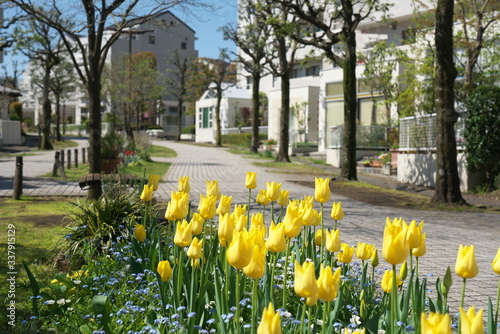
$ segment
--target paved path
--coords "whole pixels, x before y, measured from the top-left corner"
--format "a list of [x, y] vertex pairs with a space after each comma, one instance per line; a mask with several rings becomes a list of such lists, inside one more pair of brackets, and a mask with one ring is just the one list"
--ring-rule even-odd
[[[443, 276], [448, 265], [453, 271], [459, 244], [475, 245], [477, 260], [480, 272], [476, 278], [468, 280], [465, 301], [467, 306], [473, 305], [487, 309], [487, 299], [489, 295], [494, 300], [496, 296], [499, 276], [492, 272], [491, 263], [500, 245], [500, 215], [488, 213], [452, 212], [380, 207], [374, 206], [335, 195], [326, 205], [328, 218], [332, 201], [341, 201], [346, 215], [340, 223], [341, 241], [355, 246], [358, 241], [371, 243], [381, 249], [386, 216], [392, 218], [403, 217], [408, 223], [412, 220], [425, 221], [424, 229], [427, 233], [427, 254], [420, 260], [420, 273], [431, 275], [429, 280], [434, 281], [437, 276]], [[288, 175], [272, 173], [264, 168], [254, 166], [251, 160], [228, 152], [222, 148], [203, 147], [186, 144], [156, 140], [155, 144], [173, 148], [179, 155], [174, 158], [165, 158], [161, 160], [172, 164], [156, 195], [160, 202], [168, 201], [171, 190], [176, 190], [179, 177], [186, 175], [190, 177], [192, 200], [196, 207], [199, 194], [206, 192], [206, 180], [218, 180], [221, 193], [233, 196], [233, 203], [247, 203], [248, 190], [244, 186], [246, 171], [257, 171], [258, 188], [253, 192], [253, 199], [257, 190], [266, 188], [266, 181], [282, 182], [282, 189], [290, 190], [290, 198], [301, 198], [305, 195], [314, 195], [314, 189], [300, 185], [295, 181], [306, 180], [314, 181], [314, 176], [305, 173], [301, 175], [293, 174]], [[453, 283], [450, 303], [456, 313], [461, 287], [461, 279], [453, 274]], [[49, 189], [41, 183], [35, 183], [45, 190], [45, 195], [56, 194], [55, 188]], [[10, 196], [8, 191], [2, 188], [0, 179], [0, 196]], [[435, 290], [434, 286], [429, 283], [429, 288]], [[27, 188], [24, 194], [31, 193]], [[3, 175], [3, 164], [0, 168]], [[70, 189], [76, 185], [68, 185]], [[332, 223], [329, 218], [327, 225]], [[381, 268], [387, 265], [381, 264]]]

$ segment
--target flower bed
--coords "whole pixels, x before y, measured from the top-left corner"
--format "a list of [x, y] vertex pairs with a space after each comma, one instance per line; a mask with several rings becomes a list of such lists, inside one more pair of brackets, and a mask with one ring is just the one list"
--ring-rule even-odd
[[[328, 179], [316, 179], [315, 195], [292, 201], [278, 183], [268, 182], [267, 187], [254, 194], [257, 174], [248, 172], [245, 185], [248, 189], [248, 203], [233, 205], [232, 197], [219, 194], [217, 181], [207, 181], [207, 193], [201, 195], [197, 206], [192, 203], [188, 176], [179, 180], [178, 192], [173, 192], [165, 212], [165, 220], [161, 219], [151, 205], [159, 177], [152, 177], [140, 194], [129, 195], [142, 200], [143, 215], [133, 215], [120, 222], [120, 234], [113, 236], [106, 233], [107, 242], [83, 241], [78, 253], [84, 258], [84, 265], [75, 272], [57, 275], [49, 287], [40, 287], [26, 265], [33, 292], [33, 318], [23, 322], [24, 329], [73, 333], [324, 333], [356, 332], [421, 333], [450, 333], [458, 328], [464, 333], [478, 333], [483, 331], [483, 311], [471, 308], [459, 317], [450, 316], [447, 298], [452, 284], [450, 268], [445, 277], [436, 281], [436, 298], [427, 296], [427, 279], [418, 272], [419, 261], [426, 254], [424, 224], [413, 221], [408, 224], [401, 219], [387, 219], [381, 251], [369, 244], [348, 245], [341, 242], [341, 228], [344, 215], [341, 203], [328, 204], [331, 198]], [[474, 247], [460, 245], [455, 271], [462, 279], [463, 292], [467, 281], [477, 275]], [[495, 302], [490, 302], [486, 325], [488, 333], [495, 333], [498, 316], [498, 295]], [[380, 270], [379, 255], [392, 265], [392, 270]], [[500, 248], [491, 266], [500, 275]], [[335, 228], [325, 229], [331, 223]], [[96, 245], [106, 245], [96, 250]]]

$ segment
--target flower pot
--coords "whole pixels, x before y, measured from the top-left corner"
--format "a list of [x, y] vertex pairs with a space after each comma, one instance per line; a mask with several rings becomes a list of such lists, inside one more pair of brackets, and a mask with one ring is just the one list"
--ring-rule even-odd
[[382, 161], [374, 160], [376, 161], [373, 161], [370, 163], [371, 167], [382, 167]]
[[112, 159], [108, 159], [104, 160], [104, 158], [101, 162], [101, 168], [103, 173], [108, 174], [112, 173], [116, 171], [117, 171], [122, 159], [120, 158], [114, 158]]

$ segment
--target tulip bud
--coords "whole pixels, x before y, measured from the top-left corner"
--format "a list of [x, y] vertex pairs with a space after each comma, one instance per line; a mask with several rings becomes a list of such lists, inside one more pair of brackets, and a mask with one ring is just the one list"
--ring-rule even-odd
[[483, 314], [483, 309], [480, 309], [476, 314], [474, 307], [470, 307], [466, 313], [462, 307], [460, 307], [460, 313], [461, 333], [468, 333], [473, 334], [480, 333], [484, 333]]
[[173, 278], [173, 274], [171, 266], [169, 261], [160, 261], [158, 264], [157, 268], [157, 272], [160, 274], [161, 278], [161, 280], [165, 282], [166, 281]]
[[219, 241], [222, 246], [227, 247], [232, 240], [233, 236], [233, 232], [235, 229], [235, 223], [233, 217], [233, 215], [227, 213], [223, 215], [219, 215], [219, 224], [218, 233]]
[[245, 187], [248, 189], [255, 189], [257, 186], [257, 182], [256, 178], [257, 174], [256, 172], [248, 172], [247, 170], [246, 174]]
[[328, 251], [333, 253], [341, 250], [340, 230], [339, 229], [331, 231], [331, 233], [327, 228], [325, 231], [325, 246]]
[[500, 275], [500, 246], [495, 257], [492, 263], [492, 269], [496, 274]]
[[406, 278], [408, 273], [407, 262], [406, 260], [405, 260], [402, 265], [400, 269], [400, 274], [399, 274], [402, 281], [403, 279], [403, 282]]
[[267, 185], [266, 192], [266, 197], [272, 202], [277, 201], [280, 196], [281, 192], [281, 183], [277, 183], [273, 181], [274, 182], [267, 182], [266, 185]]
[[160, 177], [160, 175], [152, 174], [150, 174], [148, 178], [148, 182], [147, 185], [153, 190], [151, 191], [156, 191], [158, 188]]
[[328, 178], [325, 179], [321, 178], [315, 178], [315, 197], [316, 201], [320, 203], [324, 203], [329, 201], [331, 197], [330, 183], [330, 179]]
[[206, 197], [202, 194], [200, 194], [200, 200], [198, 208], [198, 210], [203, 219], [207, 220], [211, 219], [215, 216], [216, 210], [216, 205], [217, 197], [213, 195], [207, 195]]
[[148, 202], [152, 200], [153, 196], [153, 194], [152, 187], [151, 187], [146, 184], [143, 189], [142, 194], [141, 192], [140, 199], [143, 201]]
[[190, 191], [189, 176], [181, 176], [180, 178], [179, 176], [178, 187], [178, 191], [180, 192], [189, 193]]
[[362, 301], [361, 299], [360, 308], [360, 315], [361, 319], [365, 319], [367, 316], [367, 312], [368, 314], [366, 304], [364, 298]]
[[341, 269], [339, 266], [334, 273], [332, 269], [329, 265], [325, 268], [321, 264], [320, 275], [317, 281], [318, 289], [318, 298], [324, 301], [333, 301], [337, 297], [340, 284], [340, 273]]
[[266, 245], [267, 249], [271, 252], [281, 252], [286, 250], [286, 241], [284, 231], [285, 226], [283, 222], [277, 225], [276, 226], [272, 220], [269, 231], [269, 235], [266, 241]]
[[421, 333], [424, 334], [440, 333], [441, 334], [452, 334], [451, 327], [451, 318], [449, 313], [442, 314], [430, 312], [428, 319], [423, 311], [421, 314]]
[[136, 224], [135, 226], [134, 233], [134, 237], [140, 242], [144, 242], [146, 238], [146, 232], [144, 226], [141, 224]]
[[178, 221], [174, 238], [174, 244], [180, 247], [186, 247], [190, 245], [192, 241], [191, 227], [190, 226], [186, 220], [181, 221], [183, 222]]
[[356, 257], [357, 257], [362, 260], [369, 260], [372, 255], [373, 251], [375, 248], [375, 246], [369, 244], [358, 242], [358, 244], [356, 248]]
[[204, 239], [200, 240], [196, 237], [194, 237], [187, 251], [187, 256], [192, 259], [198, 259], [202, 257], [202, 248], [203, 240]]
[[261, 189], [257, 195], [256, 197], [256, 201], [258, 204], [266, 206], [267, 205], [271, 202], [269, 198], [268, 198], [266, 194], [266, 190], [265, 189]]
[[375, 248], [372, 254], [370, 259], [372, 267], [374, 268], [378, 266], [379, 264], [378, 250], [376, 249]]
[[203, 226], [204, 220], [202, 216], [198, 213], [195, 212], [192, 217], [190, 222], [191, 230], [192, 235], [199, 235], [203, 230]]
[[344, 217], [344, 213], [343, 211], [341, 202], [333, 202], [331, 216], [331, 218], [337, 221], [342, 219]]
[[251, 246], [249, 240], [248, 232], [244, 229], [241, 231], [233, 231], [233, 238], [227, 249], [226, 254], [226, 259], [230, 265], [237, 269], [242, 269], [248, 265], [251, 259]]
[[474, 278], [478, 273], [478, 268], [475, 257], [474, 246], [465, 246], [461, 245], [460, 244], [455, 267], [455, 273], [459, 276], [463, 278]]
[[220, 197], [221, 196], [218, 185], [218, 181], [216, 180], [212, 180], [210, 181], [206, 180], [206, 195], [209, 196], [214, 196], [217, 201]]
[[275, 312], [271, 301], [268, 307], [264, 308], [260, 323], [257, 330], [257, 334], [281, 334], [281, 329], [280, 312]]
[[442, 283], [441, 288], [443, 294], [447, 295], [452, 285], [452, 277], [451, 273], [450, 266], [448, 266]]
[[277, 204], [284, 207], [285, 206], [287, 206], [289, 202], [289, 191], [287, 190], [281, 190], [280, 195], [280, 196], [277, 201]]
[[408, 256], [410, 251], [406, 237], [406, 232], [400, 224], [396, 223], [387, 222], [384, 231], [383, 246], [382, 251], [384, 259], [388, 262], [393, 265], [399, 264], [404, 262]]

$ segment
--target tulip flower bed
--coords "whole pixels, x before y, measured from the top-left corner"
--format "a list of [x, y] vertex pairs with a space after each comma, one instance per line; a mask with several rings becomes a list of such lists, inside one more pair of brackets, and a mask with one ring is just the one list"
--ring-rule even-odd
[[[365, 333], [450, 333], [454, 331], [465, 333], [496, 333], [498, 318], [498, 295], [487, 311], [463, 308], [463, 296], [459, 317], [450, 316], [447, 300], [451, 285], [450, 267], [444, 278], [436, 280], [436, 298], [427, 297], [427, 280], [418, 273], [419, 262], [426, 252], [424, 224], [413, 221], [408, 224], [401, 219], [387, 219], [381, 251], [369, 244], [348, 245], [341, 242], [343, 212], [341, 203], [330, 203], [329, 179], [316, 178], [315, 195], [293, 200], [280, 184], [268, 182], [267, 187], [255, 194], [251, 191], [256, 188], [256, 174], [248, 171], [245, 184], [248, 191], [248, 203], [232, 204], [232, 197], [219, 194], [217, 181], [207, 181], [207, 194], [201, 194], [197, 206], [193, 202], [197, 197], [190, 194], [188, 177], [180, 178], [177, 192], [173, 192], [165, 212], [166, 221], [159, 219], [151, 204], [159, 178], [152, 176], [140, 195], [144, 208], [142, 217], [129, 219], [126, 233], [121, 233], [108, 249], [93, 249], [95, 242], [84, 243], [80, 252], [85, 258], [85, 264], [76, 272], [57, 275], [48, 287], [40, 287], [26, 265], [33, 292], [33, 317], [23, 321], [22, 328], [33, 332], [37, 330], [70, 333]], [[473, 247], [460, 245], [454, 272], [463, 279], [462, 297], [467, 281], [478, 273]], [[491, 268], [500, 275], [500, 247]], [[381, 270], [379, 255], [392, 266], [392, 270]], [[484, 326], [483, 312], [488, 316]], [[254, 194], [257, 205], [252, 205]]]

